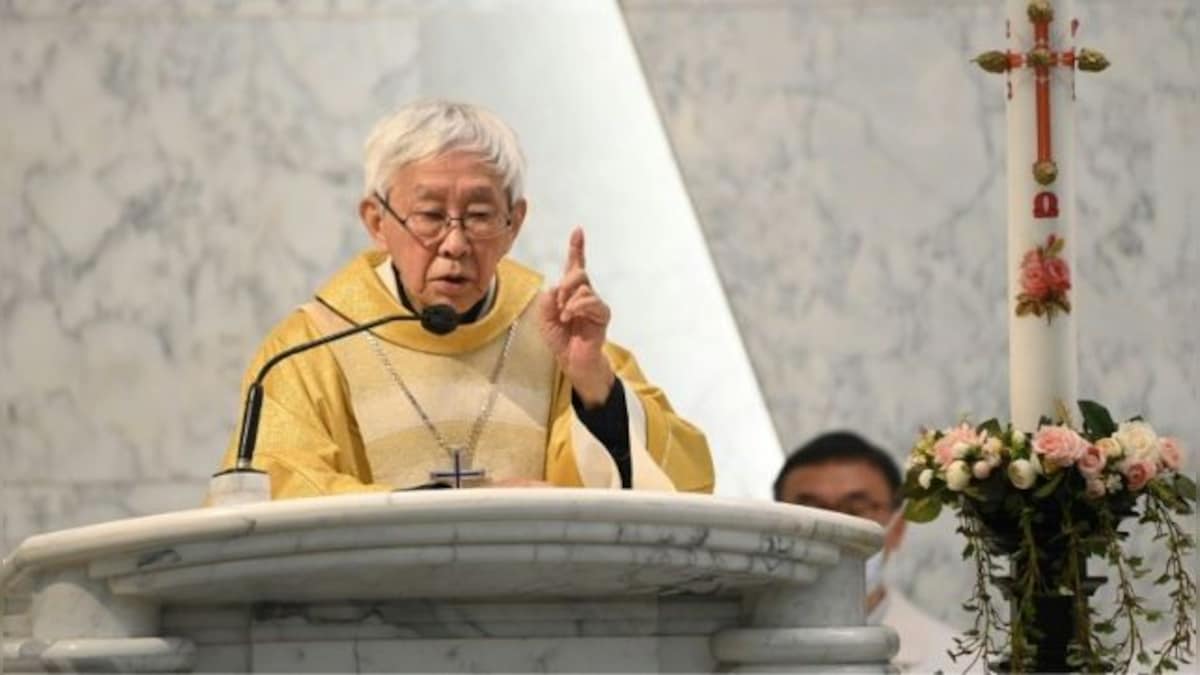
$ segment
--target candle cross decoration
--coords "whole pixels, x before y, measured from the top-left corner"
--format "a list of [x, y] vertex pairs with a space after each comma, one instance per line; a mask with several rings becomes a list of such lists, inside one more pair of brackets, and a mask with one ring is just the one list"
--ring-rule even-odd
[[[1032, 0], [1027, 7], [1027, 14], [1034, 30], [1034, 46], [1026, 53], [992, 50], [981, 54], [973, 60], [987, 72], [1009, 74], [1015, 68], [1030, 67], [1035, 73], [1037, 148], [1037, 160], [1033, 166], [1034, 179], [1041, 185], [1048, 186], [1056, 181], [1058, 170], [1052, 156], [1050, 102], [1050, 69], [1057, 66], [1073, 68], [1088, 72], [1100, 72], [1110, 65], [1104, 54], [1096, 50], [1081, 48], [1077, 54], [1073, 47], [1057, 53], [1050, 44], [1050, 25], [1054, 18], [1054, 10], [1049, 0]], [[1073, 19], [1071, 23], [1071, 36], [1077, 31], [1078, 21]], [[1012, 97], [1011, 79], [1008, 88], [1008, 98]]]

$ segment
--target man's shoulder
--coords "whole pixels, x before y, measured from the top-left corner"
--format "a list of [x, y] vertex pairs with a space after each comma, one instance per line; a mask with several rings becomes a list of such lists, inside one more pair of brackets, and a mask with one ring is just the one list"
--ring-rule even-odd
[[930, 635], [956, 635], [957, 631], [948, 624], [936, 618], [915, 604], [899, 590], [889, 587], [887, 595], [889, 605], [882, 622], [890, 625], [894, 622], [904, 625], [905, 630]]
[[358, 292], [354, 287], [371, 283], [378, 283], [375, 272], [375, 268], [387, 259], [387, 253], [377, 249], [364, 249], [345, 262], [322, 283], [318, 286], [316, 294], [320, 296], [335, 296], [345, 292]]
[[302, 307], [295, 307], [271, 328], [262, 342], [262, 350], [272, 355], [305, 342], [322, 337], [322, 333], [308, 314]]
[[505, 255], [500, 261], [497, 267], [497, 273], [503, 283], [506, 279], [511, 283], [515, 281], [523, 285], [532, 285], [540, 288], [544, 279], [543, 275], [532, 268]]
[[[959, 633], [951, 626], [941, 621], [916, 605], [900, 591], [890, 588], [887, 595], [888, 607], [882, 619], [882, 623], [894, 629], [900, 640], [900, 649], [893, 661], [905, 673], [932, 673], [940, 671], [947, 673], [961, 672], [967, 663], [955, 663], [946, 653], [955, 647], [954, 639]], [[971, 673], [980, 672], [977, 668], [971, 668]]]

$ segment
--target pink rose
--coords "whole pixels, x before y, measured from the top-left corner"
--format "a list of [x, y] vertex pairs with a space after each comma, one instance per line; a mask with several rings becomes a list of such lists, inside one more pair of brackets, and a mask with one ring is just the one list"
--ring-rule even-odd
[[1153, 462], [1146, 460], [1128, 460], [1122, 464], [1121, 470], [1126, 479], [1127, 487], [1132, 491], [1137, 491], [1143, 488], [1157, 473], [1157, 467]]
[[1049, 292], [1050, 288], [1046, 275], [1040, 252], [1035, 250], [1026, 254], [1020, 267], [1021, 271], [1020, 284], [1024, 293], [1038, 299], [1042, 298]]
[[1160, 447], [1160, 459], [1167, 470], [1177, 471], [1181, 467], [1183, 460], [1183, 450], [1178, 440], [1172, 437], [1163, 437], [1159, 439]]
[[1043, 266], [1043, 276], [1048, 286], [1050, 291], [1065, 291], [1071, 289], [1071, 284], [1069, 268], [1066, 262], [1060, 258], [1054, 257], [1044, 261]]
[[1078, 461], [1090, 444], [1073, 430], [1064, 426], [1043, 426], [1034, 435], [1032, 445], [1034, 452], [1042, 456], [1043, 464], [1047, 461], [1059, 467], [1068, 467]]
[[933, 450], [936, 461], [942, 467], [947, 467], [954, 461], [960, 458], [961, 452], [955, 450], [959, 444], [968, 445], [977, 445], [982, 442], [976, 431], [969, 424], [963, 423], [958, 426], [946, 431], [942, 437], [934, 444]]
[[1099, 476], [1106, 464], [1106, 456], [1103, 450], [1094, 445], [1088, 445], [1083, 454], [1076, 460], [1076, 466], [1080, 473], [1089, 479], [1093, 479]]

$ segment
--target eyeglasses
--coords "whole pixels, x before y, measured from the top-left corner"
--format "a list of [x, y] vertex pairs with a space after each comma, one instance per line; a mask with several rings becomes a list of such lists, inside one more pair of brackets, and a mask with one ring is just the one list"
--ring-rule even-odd
[[862, 518], [873, 519], [892, 512], [894, 505], [877, 501], [863, 496], [852, 496], [834, 503], [828, 503], [821, 500], [802, 496], [795, 502], [799, 505], [834, 511]]
[[393, 210], [386, 197], [376, 191], [375, 196], [387, 212], [405, 229], [425, 246], [431, 246], [443, 240], [448, 234], [455, 221], [459, 222], [466, 237], [472, 241], [481, 241], [496, 238], [505, 232], [511, 225], [511, 216], [507, 213], [492, 210], [484, 211], [469, 211], [464, 215], [455, 217], [441, 211], [432, 210], [411, 212], [407, 217], [402, 217]]

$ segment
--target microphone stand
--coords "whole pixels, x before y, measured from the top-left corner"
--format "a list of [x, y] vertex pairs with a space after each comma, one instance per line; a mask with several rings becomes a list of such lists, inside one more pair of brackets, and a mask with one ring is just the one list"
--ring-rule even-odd
[[270, 500], [269, 475], [252, 467], [263, 400], [263, 379], [278, 363], [297, 354], [388, 323], [400, 321], [420, 321], [423, 328], [437, 335], [446, 335], [457, 328], [460, 318], [456, 311], [448, 305], [432, 305], [424, 309], [419, 315], [405, 314], [390, 315], [361, 324], [285, 349], [265, 362], [248, 388], [243, 413], [236, 461], [232, 468], [214, 474], [210, 487], [210, 501], [224, 505], [257, 501]]

